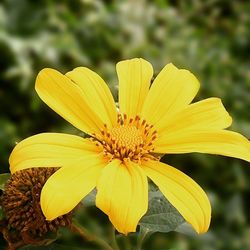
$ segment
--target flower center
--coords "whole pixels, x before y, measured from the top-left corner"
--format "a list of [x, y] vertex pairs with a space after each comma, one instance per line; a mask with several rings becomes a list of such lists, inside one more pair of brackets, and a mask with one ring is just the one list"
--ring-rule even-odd
[[140, 162], [143, 157], [143, 159], [152, 158], [156, 159], [151, 154], [154, 150], [153, 142], [157, 139], [157, 134], [156, 130], [154, 130], [152, 125], [147, 124], [146, 120], [141, 120], [139, 116], [137, 116], [128, 120], [125, 113], [122, 118], [121, 114], [118, 118], [118, 122], [116, 128], [108, 129], [106, 125], [102, 131], [102, 138], [96, 138], [97, 146], [101, 146], [103, 150], [105, 156], [108, 160], [117, 159], [124, 161], [130, 160], [136, 162]]
[[134, 149], [138, 147], [139, 147], [139, 145], [143, 143], [143, 138], [139, 130], [134, 126], [121, 126], [119, 127], [115, 127], [111, 129], [110, 134], [111, 140], [117, 144], [117, 146], [122, 147], [120, 148]]

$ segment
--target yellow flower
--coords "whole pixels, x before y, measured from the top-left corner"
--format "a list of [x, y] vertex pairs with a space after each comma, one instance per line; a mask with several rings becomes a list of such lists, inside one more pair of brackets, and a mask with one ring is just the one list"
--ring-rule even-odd
[[97, 187], [96, 205], [109, 216], [109, 218], [118, 231], [125, 234], [135, 231], [139, 220], [146, 213], [148, 206], [148, 177], [156, 184], [165, 196], [184, 218], [199, 234], [207, 231], [210, 223], [211, 213], [210, 203], [205, 193], [197, 183], [180, 171], [159, 161], [159, 154], [187, 153], [196, 152], [225, 155], [250, 161], [250, 144], [246, 138], [239, 134], [225, 129], [231, 125], [232, 120], [218, 98], [210, 98], [190, 104], [197, 93], [200, 85], [198, 81], [193, 74], [186, 70], [177, 68], [172, 64], [166, 65], [155, 79], [150, 88], [150, 82], [153, 75], [153, 70], [150, 63], [142, 59], [133, 59], [119, 62], [116, 67], [119, 81], [119, 110], [117, 111], [114, 100], [108, 87], [100, 76], [89, 69], [84, 67], [76, 68], [64, 75], [53, 69], [43, 69], [38, 75], [36, 82], [36, 90], [41, 99], [56, 112], [77, 128], [91, 136], [87, 139], [73, 135], [53, 133], [43, 133], [28, 138], [17, 144], [10, 157], [10, 168], [12, 173], [22, 169], [33, 167], [62, 167], [49, 178], [42, 191], [41, 198], [42, 211], [48, 220], [52, 220], [71, 211], [91, 190]]

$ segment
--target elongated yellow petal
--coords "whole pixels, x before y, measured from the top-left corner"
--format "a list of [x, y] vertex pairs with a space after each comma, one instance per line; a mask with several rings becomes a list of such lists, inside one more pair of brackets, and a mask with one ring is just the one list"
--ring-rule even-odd
[[10, 171], [13, 173], [19, 170], [34, 167], [58, 167], [67, 166], [71, 164], [75, 161], [79, 160], [79, 158], [95, 156], [98, 154], [98, 148], [91, 142], [78, 136], [68, 135], [69, 134], [47, 133], [42, 133], [28, 138], [22, 141], [16, 145], [11, 154], [9, 159], [10, 167]]
[[185, 131], [195, 130], [195, 131], [207, 129], [212, 129], [210, 130], [219, 129], [223, 129], [228, 127], [232, 124], [232, 119], [228, 113], [225, 109], [219, 98], [210, 98], [192, 104], [187, 107], [176, 114], [169, 118], [165, 117], [167, 119], [163, 119], [158, 123], [154, 125], [158, 133], [159, 137], [162, 133], [164, 137], [173, 133], [177, 133]]
[[141, 217], [146, 213], [148, 204], [148, 187], [147, 180], [146, 176], [142, 170], [138, 165], [131, 163], [127, 166], [124, 166], [119, 160], [115, 160], [105, 167], [99, 180], [98, 179], [97, 189], [96, 204], [102, 211], [108, 215], [110, 220], [117, 230], [122, 233], [125, 234], [136, 231], [136, 227]]
[[237, 158], [245, 160], [250, 162], [250, 143], [245, 137], [238, 133], [230, 131], [225, 130], [215, 131], [208, 130], [204, 131], [186, 131], [183, 133], [178, 133], [174, 134], [164, 137], [159, 138], [159, 140], [155, 142], [155, 151], [161, 153], [188, 153], [195, 152], [213, 154], [223, 155]]
[[143, 164], [144, 169], [147, 175], [159, 188], [163, 194], [169, 201], [179, 212], [183, 216], [186, 221], [190, 223], [197, 232], [198, 233], [205, 233], [208, 229], [210, 224], [211, 214], [211, 208], [210, 203], [207, 196], [200, 186], [196, 182], [186, 175], [180, 171], [166, 164], [160, 162], [152, 161], [148, 161]]
[[97, 74], [91, 70], [85, 67], [79, 67], [65, 74], [68, 77], [81, 88], [84, 99], [89, 105], [91, 109], [91, 113], [92, 111], [96, 117], [100, 117], [98, 118], [109, 127], [115, 126], [117, 122], [117, 113], [115, 103], [111, 93], [107, 85], [101, 77]]
[[153, 69], [150, 63], [140, 58], [140, 59], [136, 58], [136, 59], [122, 61], [117, 64], [116, 68], [118, 76], [119, 82], [119, 104], [121, 113], [126, 113], [129, 118], [134, 117], [140, 113], [143, 104], [146, 97], [148, 93], [151, 79], [153, 75]]
[[96, 105], [94, 100], [90, 103], [86, 100], [85, 96], [82, 92], [81, 88], [76, 84], [72, 82], [69, 78], [57, 71], [52, 69], [43, 69], [37, 76], [35, 88], [37, 92], [40, 97], [47, 105], [77, 128], [89, 134], [99, 133], [103, 126], [103, 121], [94, 113], [90, 106]]
[[156, 78], [153, 83], [148, 94], [142, 109], [142, 117], [148, 122], [153, 125], [154, 125], [162, 120], [164, 121], [166, 118], [178, 112], [187, 106], [193, 99], [197, 93], [199, 89], [199, 82], [193, 74], [186, 70], [176, 68], [173, 64], [167, 64], [162, 70]]
[[60, 169], [56, 172], [48, 179], [43, 188], [41, 194], [41, 207], [44, 214], [47, 220], [52, 220], [71, 211], [96, 185], [97, 180], [105, 163], [98, 156], [94, 159], [86, 160], [80, 160], [73, 165], [69, 167], [64, 167]]

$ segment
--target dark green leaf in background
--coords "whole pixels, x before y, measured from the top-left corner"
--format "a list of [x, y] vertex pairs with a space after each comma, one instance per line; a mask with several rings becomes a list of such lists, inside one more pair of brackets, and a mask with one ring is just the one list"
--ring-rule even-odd
[[0, 219], [1, 221], [4, 217], [4, 213], [2, 207], [0, 205]]
[[8, 173], [3, 173], [5, 174], [0, 174], [0, 189], [3, 190], [4, 190], [4, 188], [5, 184], [10, 177], [10, 174]]

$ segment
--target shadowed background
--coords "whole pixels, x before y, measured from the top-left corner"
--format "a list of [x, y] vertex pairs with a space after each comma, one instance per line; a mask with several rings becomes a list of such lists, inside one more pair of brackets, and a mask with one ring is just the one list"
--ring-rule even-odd
[[[119, 60], [137, 57], [142, 57], [153, 63], [156, 75], [166, 63], [172, 62], [179, 67], [188, 69], [196, 75], [202, 84], [196, 100], [216, 96], [221, 98], [226, 108], [234, 119], [231, 129], [240, 132], [250, 139], [250, 14], [250, 2], [246, 1], [201, 0], [185, 1], [102, 1], [98, 0], [54, 1], [2, 0], [0, 6], [0, 173], [8, 172], [8, 156], [16, 142], [34, 134], [44, 132], [59, 132], [80, 134], [80, 132], [57, 115], [40, 100], [34, 90], [35, 77], [43, 67], [52, 67], [64, 73], [78, 66], [87, 66], [101, 75], [109, 85], [115, 97], [117, 97], [118, 86], [115, 65]], [[250, 216], [249, 212], [250, 184], [250, 163], [225, 157], [195, 154], [165, 156], [163, 160], [188, 174], [202, 186], [209, 196], [213, 207], [212, 222], [209, 232], [203, 236], [191, 237], [176, 233], [162, 234], [154, 234], [150, 240], [145, 242], [144, 249], [164, 250], [169, 249], [178, 250], [246, 250], [250, 249]], [[87, 243], [66, 232], [61, 232], [64, 236], [60, 241], [71, 249], [100, 249], [91, 244]], [[99, 216], [101, 223], [94, 224], [95, 230], [99, 230], [107, 224], [106, 216], [99, 211], [95, 210], [81, 215], [82, 223], [91, 224], [93, 214]]]

